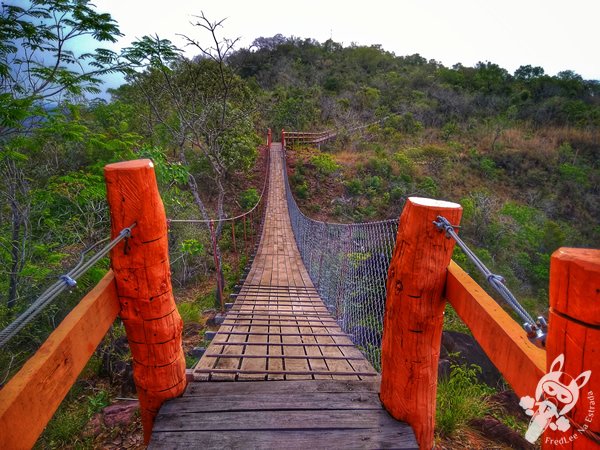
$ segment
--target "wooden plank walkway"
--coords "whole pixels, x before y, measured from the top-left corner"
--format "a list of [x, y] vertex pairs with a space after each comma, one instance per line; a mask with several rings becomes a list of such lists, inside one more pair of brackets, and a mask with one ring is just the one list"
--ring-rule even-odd
[[149, 448], [158, 449], [188, 448], [194, 446], [205, 448], [310, 448], [418, 448], [412, 429], [406, 424], [393, 420], [381, 406], [379, 399], [379, 376], [328, 312], [308, 275], [296, 246], [288, 213], [284, 182], [281, 144], [273, 143], [271, 149], [271, 165], [267, 211], [260, 244], [249, 274], [224, 322], [193, 372], [194, 382], [190, 383], [183, 397], [165, 403], [156, 419]]
[[304, 266], [295, 242], [289, 217], [285, 192], [281, 145], [273, 143], [271, 150], [271, 166], [266, 217], [258, 250], [246, 280], [224, 322], [193, 372], [195, 380], [248, 380], [359, 379], [376, 377], [377, 373], [331, 316], [320, 298]]
[[396, 421], [381, 407], [378, 397], [378, 383], [365, 381], [313, 380], [309, 381], [284, 381], [191, 383], [183, 397], [164, 404], [154, 425], [150, 449], [224, 448], [243, 449], [357, 449], [374, 448], [418, 449], [412, 429], [408, 425]]

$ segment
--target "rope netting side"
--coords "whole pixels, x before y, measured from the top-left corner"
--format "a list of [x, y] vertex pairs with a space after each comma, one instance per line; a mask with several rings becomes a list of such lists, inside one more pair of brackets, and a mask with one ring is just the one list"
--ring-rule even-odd
[[385, 306], [387, 273], [395, 243], [398, 224], [397, 220], [349, 224], [329, 223], [313, 220], [302, 213], [293, 197], [287, 176], [285, 157], [283, 166], [288, 207], [293, 231], [300, 254], [310, 277], [329, 311], [334, 316], [344, 332], [350, 334], [353, 341], [376, 369], [380, 369], [380, 352], [384, 310]]

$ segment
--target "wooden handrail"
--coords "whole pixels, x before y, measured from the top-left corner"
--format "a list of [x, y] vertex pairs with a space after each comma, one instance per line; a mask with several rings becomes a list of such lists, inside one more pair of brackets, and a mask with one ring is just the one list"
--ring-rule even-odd
[[320, 144], [338, 135], [334, 130], [328, 130], [320, 132], [287, 131], [282, 129], [282, 142], [289, 140], [292, 144], [296, 143], [315, 144]]
[[453, 260], [448, 267], [445, 296], [464, 323], [466, 324], [481, 347], [518, 396], [533, 395], [538, 381], [545, 372], [546, 364], [546, 352], [532, 344], [521, 326], [463, 270]]
[[32, 448], [34, 444], [116, 318], [120, 308], [117, 295], [113, 272], [109, 271], [104, 277], [80, 302], [59, 325], [37, 351], [0, 391], [0, 449]]

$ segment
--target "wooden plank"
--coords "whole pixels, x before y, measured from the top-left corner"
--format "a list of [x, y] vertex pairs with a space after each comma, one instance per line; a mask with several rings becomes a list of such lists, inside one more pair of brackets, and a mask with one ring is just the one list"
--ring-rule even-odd
[[[285, 380], [292, 380], [311, 379], [314, 377], [305, 373], [310, 372], [310, 365], [308, 360], [292, 359], [283, 359], [283, 370], [289, 373], [285, 374]], [[306, 339], [301, 337], [298, 323], [294, 323], [290, 317], [290, 320], [282, 324], [296, 327], [287, 330], [297, 331], [297, 334], [291, 333], [281, 333], [281, 338], [283, 343], [294, 344], [304, 344]], [[297, 345], [295, 346], [286, 346], [282, 348], [284, 356], [307, 356], [306, 346]], [[304, 311], [306, 308], [299, 306], [299, 310]], [[298, 374], [293, 374], [294, 371]]]
[[[262, 369], [258, 370], [228, 369], [213, 368], [209, 369], [196, 369], [194, 373], [210, 373], [211, 375], [220, 374], [231, 374], [258, 375], [265, 374], [284, 375], [289, 378], [285, 379], [312, 379], [312, 375], [348, 376], [356, 377], [357, 376], [378, 376], [378, 374], [373, 372], [357, 372], [352, 370], [344, 372], [326, 371], [320, 371], [313, 369], [308, 366], [307, 370], [288, 370], [280, 371], [266, 370]], [[293, 365], [288, 360], [287, 356], [282, 356], [287, 366]], [[304, 358], [304, 362], [306, 363], [306, 358]], [[297, 358], [288, 358], [291, 359], [299, 359]], [[265, 379], [261, 377], [257, 379]], [[219, 379], [215, 377], [214, 379]]]
[[[266, 375], [264, 372], [268, 369], [268, 362], [266, 358], [246, 358], [242, 357], [240, 368], [242, 371], [238, 373], [238, 380], [266, 380]], [[247, 342], [258, 343], [268, 343], [269, 328], [263, 324], [256, 324], [252, 323], [249, 328]], [[267, 345], [252, 345], [244, 348], [243, 355], [248, 354], [252, 356], [267, 355]], [[232, 326], [228, 328], [232, 330], [240, 328], [239, 326]], [[240, 334], [232, 331], [228, 334]]]
[[374, 378], [366, 381], [348, 380], [350, 381], [328, 380], [292, 381], [288, 380], [280, 381], [229, 383], [195, 382], [189, 384], [184, 396], [194, 396], [198, 397], [218, 395], [226, 396], [234, 394], [239, 395], [273, 395], [294, 393], [301, 392], [307, 395], [316, 392], [362, 392], [366, 393], [371, 392], [375, 394], [379, 392], [379, 378]]
[[302, 392], [285, 392], [287, 393], [256, 396], [244, 394], [216, 395], [211, 396], [207, 395], [202, 396], [201, 402], [197, 397], [182, 397], [179, 401], [166, 403], [159, 413], [164, 414], [237, 411], [278, 410], [304, 410], [309, 409], [332, 410], [381, 410], [381, 404], [376, 394], [372, 393], [367, 394], [351, 392], [322, 393], [316, 392], [308, 396]]
[[81, 301], [67, 316], [42, 345], [38, 350], [0, 391], [0, 449], [22, 448], [31, 448], [64, 398], [117, 316], [120, 309], [115, 285], [113, 272], [109, 271], [103, 278]]
[[[267, 355], [273, 358], [269, 360], [268, 368], [273, 371], [281, 371], [285, 370], [285, 367], [283, 358], [277, 358], [284, 355], [284, 348], [279, 345], [276, 346], [270, 345], [267, 348]], [[272, 324], [270, 321], [268, 331], [276, 333], [282, 331], [281, 325], [281, 321], [277, 320], [278, 324]], [[270, 344], [272, 343], [281, 344], [283, 341], [281, 335], [271, 335], [266, 338]], [[271, 374], [267, 376], [267, 380], [284, 380], [284, 375], [280, 374]]]
[[448, 268], [445, 296], [464, 323], [468, 326], [476, 340], [519, 397], [535, 393], [538, 381], [545, 374], [546, 366], [546, 355], [544, 350], [537, 347], [529, 341], [523, 328], [466, 273], [457, 264], [452, 261]]
[[[219, 331], [219, 335], [238, 335], [243, 336], [247, 335], [258, 336], [324, 336], [322, 337], [329, 336], [333, 337], [337, 336], [342, 337], [347, 337], [348, 335], [344, 333], [320, 333], [304, 332], [303, 333], [301, 329], [298, 333], [278, 332], [270, 332], [254, 331], [254, 329], [259, 327], [252, 326], [250, 331], [245, 332], [231, 331]], [[298, 328], [297, 323], [294, 327]], [[289, 327], [294, 325], [285, 325]], [[260, 328], [264, 328], [262, 325]], [[284, 325], [280, 326], [283, 327]]]
[[180, 431], [188, 429], [196, 431], [208, 430], [212, 431], [229, 430], [270, 430], [274, 429], [299, 430], [340, 429], [359, 429], [397, 426], [397, 422], [385, 411], [381, 410], [365, 410], [358, 414], [353, 410], [296, 410], [263, 411], [251, 413], [247, 411], [210, 412], [206, 413], [187, 413], [161, 414], [161, 420], [155, 423], [154, 432]]
[[382, 427], [370, 429], [333, 429], [317, 431], [309, 430], [268, 430], [254, 431], [250, 430], [240, 431], [221, 431], [217, 433], [209, 431], [165, 432], [155, 433], [148, 449], [179, 449], [186, 450], [201, 445], [204, 449], [239, 448], [268, 449], [279, 448], [283, 445], [290, 450], [315, 450], [336, 448], [345, 449], [418, 449], [414, 436], [410, 427], [401, 424], [394, 427]]
[[[344, 344], [346, 343], [295, 343], [273, 342], [269, 342], [268, 345], [270, 347], [284, 347], [307, 346], [314, 346], [323, 347], [327, 346], [336, 347], [356, 347], [351, 343]], [[264, 346], [264, 343], [239, 342], [225, 341], [224, 342], [218, 341], [213, 341], [213, 345], [226, 346], [248, 346], [257, 345]], [[276, 337], [280, 337], [280, 335], [273, 335]]]
[[[233, 354], [229, 355], [223, 354], [206, 354], [207, 357], [224, 358], [230, 357], [231, 358], [252, 358], [281, 359], [281, 355], [269, 355], [263, 354], [253, 355], [248, 353], [240, 354]], [[327, 359], [356, 360], [362, 360], [365, 358], [360, 356], [343, 356], [337, 357], [321, 355], [322, 354], [317, 355], [295, 356], [286, 356], [285, 359], [308, 359], [323, 360]]]

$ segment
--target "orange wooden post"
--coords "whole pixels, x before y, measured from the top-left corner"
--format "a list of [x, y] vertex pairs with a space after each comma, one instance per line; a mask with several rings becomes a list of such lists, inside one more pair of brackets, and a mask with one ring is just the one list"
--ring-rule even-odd
[[[564, 365], [560, 370], [569, 376], [563, 376], [560, 381], [567, 386], [573, 379], [580, 386], [578, 399], [573, 409], [565, 414], [572, 419], [570, 429], [564, 431], [547, 429], [542, 438], [542, 449], [575, 449], [579, 450], [598, 449], [600, 443], [588, 437], [590, 431], [600, 436], [600, 412], [598, 405], [600, 398], [600, 250], [561, 248], [552, 255], [550, 267], [550, 310], [547, 343], [547, 373], [556, 357], [564, 354]], [[579, 376], [587, 370], [592, 371], [586, 383], [585, 376]], [[546, 398], [557, 403], [546, 391]], [[558, 402], [558, 406], [563, 407], [563, 403]], [[568, 390], [573, 391], [573, 386]]]
[[270, 149], [272, 141], [272, 131], [269, 127], [268, 129], [267, 136], [267, 150]]
[[438, 215], [443, 215], [454, 225], [459, 225], [463, 209], [459, 204], [422, 198], [411, 197], [407, 201], [401, 216], [394, 252], [388, 273], [387, 290], [382, 347], [382, 373], [380, 398], [385, 408], [394, 418], [407, 422], [412, 426], [421, 449], [433, 448], [438, 367], [445, 302], [442, 296], [446, 280], [447, 269], [455, 243], [454, 239], [449, 239], [432, 224]]
[[281, 134], [281, 143], [283, 148], [285, 148], [286, 143], [285, 142], [285, 131], [282, 127]]
[[167, 234], [167, 222], [163, 205], [158, 191], [153, 164], [150, 160], [144, 159], [110, 164], [104, 167], [111, 218], [112, 236], [116, 236], [122, 228], [136, 223], [131, 238], [115, 247], [111, 253], [111, 263], [114, 273], [121, 310], [119, 314], [124, 323], [134, 363], [134, 379], [140, 402], [145, 443], [149, 442], [155, 416], [164, 401], [182, 394], [186, 387], [185, 360], [182, 345], [182, 320], [178, 312], [172, 293]]

